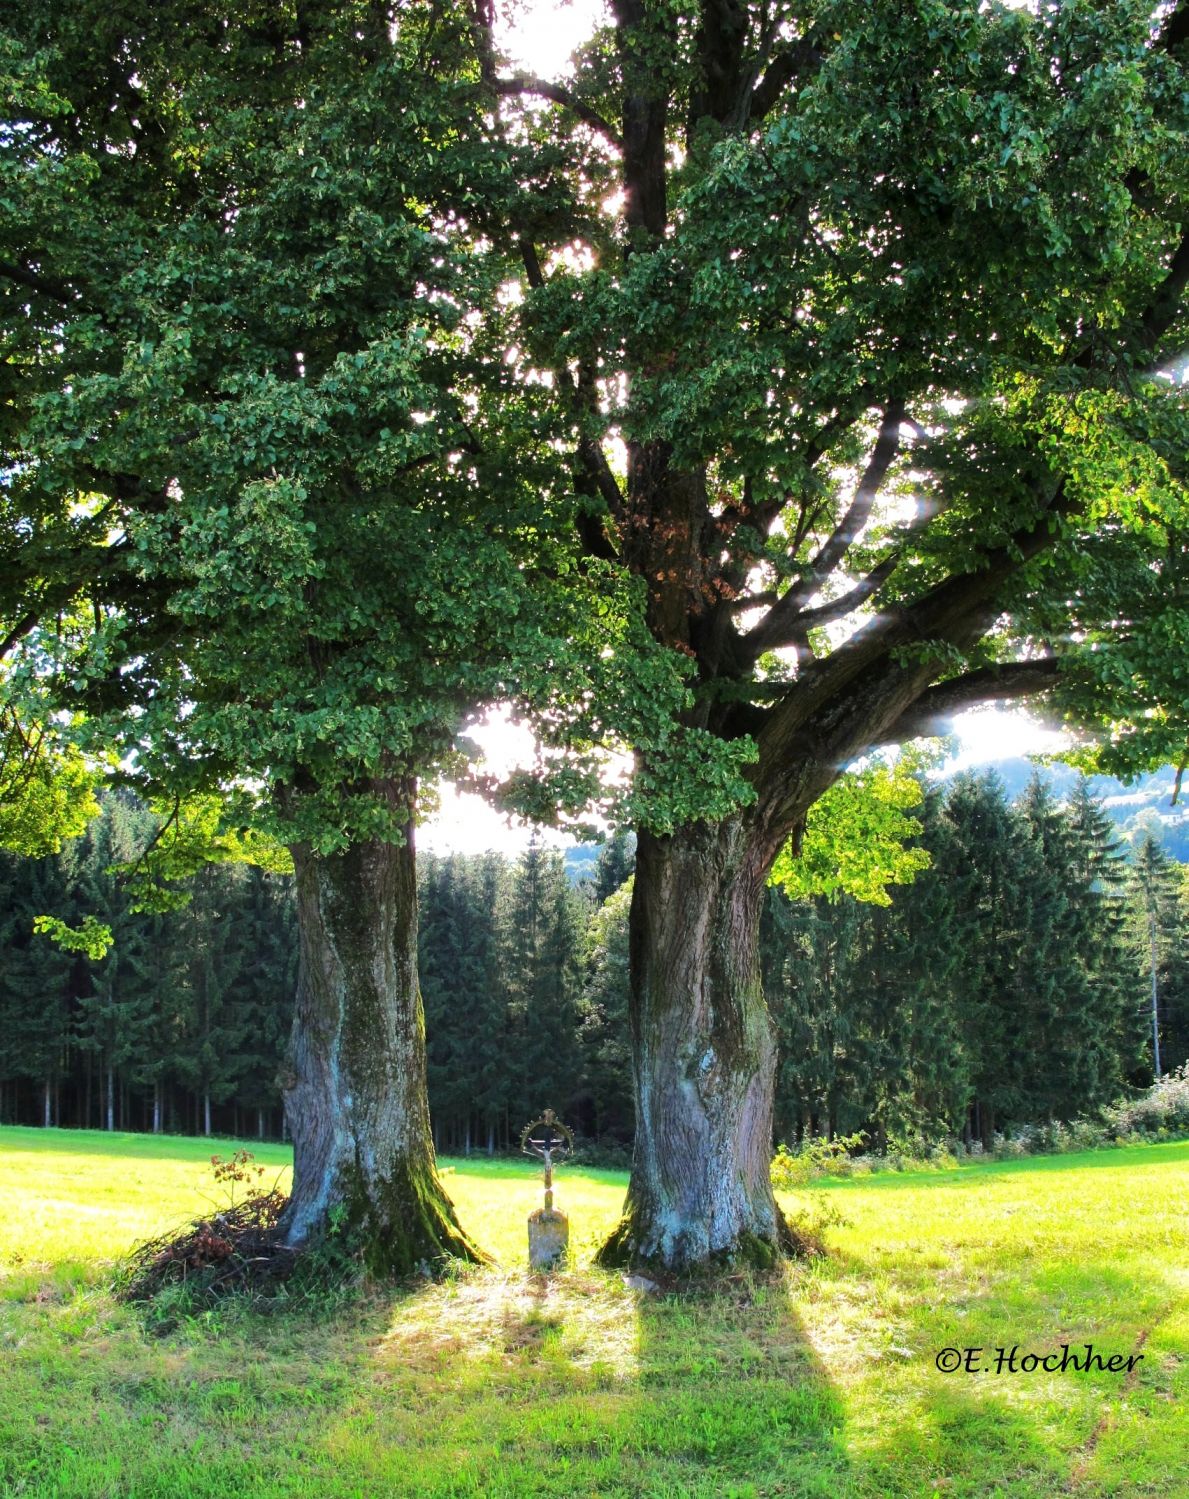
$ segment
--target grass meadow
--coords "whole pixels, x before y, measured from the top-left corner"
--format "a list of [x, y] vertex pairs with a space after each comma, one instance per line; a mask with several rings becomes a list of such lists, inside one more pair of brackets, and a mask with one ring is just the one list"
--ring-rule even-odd
[[[109, 1262], [132, 1245], [212, 1206], [209, 1155], [230, 1153], [236, 1142], [0, 1128], [0, 1494], [48, 1496], [424, 1496], [428, 1499], [636, 1496], [647, 1499], [890, 1496], [1189, 1496], [1189, 1142], [831, 1182], [785, 1206], [825, 1217], [827, 1254], [763, 1280], [741, 1275], [694, 1294], [648, 1295], [588, 1266], [590, 1251], [619, 1213], [624, 1173], [562, 1168], [557, 1203], [571, 1215], [574, 1265], [550, 1279], [527, 1272], [523, 1225], [541, 1190], [531, 1162], [444, 1161], [463, 1221], [501, 1263], [415, 1288], [375, 1287], [349, 1300], [264, 1313], [234, 1302], [175, 1322], [170, 1331], [112, 1298]], [[1144, 1355], [1132, 1372], [996, 1369], [997, 1348], [1042, 1356], [1089, 1343], [1102, 1355]], [[982, 1372], [939, 1373], [936, 1357], [943, 1348], [981, 1348]], [[286, 1176], [288, 1150], [246, 1142], [271, 1174]]]

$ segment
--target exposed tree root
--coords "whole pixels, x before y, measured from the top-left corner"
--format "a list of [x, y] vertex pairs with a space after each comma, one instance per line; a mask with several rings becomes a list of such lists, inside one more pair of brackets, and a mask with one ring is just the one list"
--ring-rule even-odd
[[822, 1241], [812, 1233], [791, 1225], [780, 1210], [776, 1211], [777, 1236], [775, 1241], [749, 1232], [742, 1232], [731, 1246], [714, 1252], [696, 1263], [684, 1261], [669, 1263], [660, 1256], [641, 1254], [638, 1250], [630, 1208], [615, 1226], [595, 1257], [595, 1264], [608, 1269], [631, 1269], [655, 1278], [700, 1276], [713, 1276], [738, 1266], [748, 1266], [761, 1271], [774, 1269], [784, 1257], [801, 1259], [824, 1253]]

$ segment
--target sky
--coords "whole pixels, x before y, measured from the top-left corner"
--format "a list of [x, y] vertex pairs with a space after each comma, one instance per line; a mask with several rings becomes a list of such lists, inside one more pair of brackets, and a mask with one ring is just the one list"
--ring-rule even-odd
[[[418, 830], [417, 843], [422, 852], [476, 854], [492, 851], [515, 856], [527, 847], [533, 832], [531, 825], [503, 815], [477, 795], [459, 793], [445, 783], [440, 787], [441, 809]], [[953, 721], [958, 750], [937, 772], [944, 775], [1018, 756], [1057, 752], [1068, 744], [1067, 736], [1041, 726], [1022, 713], [987, 708], [971, 710]], [[534, 740], [528, 729], [511, 723], [506, 709], [492, 709], [485, 724], [469, 733], [481, 747], [492, 772], [503, 776], [515, 767], [533, 764]], [[548, 845], [566, 846], [575, 840], [549, 830], [537, 829], [538, 840]]]
[[[602, 0], [511, 0], [500, 0], [496, 8], [503, 21], [501, 43], [513, 67], [552, 80], [564, 73], [572, 50], [585, 38], [606, 10]], [[475, 854], [490, 850], [516, 854], [527, 846], [533, 830], [523, 822], [505, 817], [477, 796], [459, 793], [443, 784], [440, 811], [425, 822], [418, 834], [418, 846], [427, 852]], [[958, 753], [942, 767], [943, 775], [1013, 757], [1056, 752], [1068, 744], [1067, 737], [1037, 724], [1025, 712], [986, 708], [971, 710], [953, 721]], [[512, 724], [505, 710], [494, 709], [472, 736], [481, 746], [489, 767], [497, 776], [533, 762], [534, 745], [530, 731]], [[573, 841], [542, 829], [537, 836], [545, 843], [562, 844]]]
[[571, 52], [588, 36], [607, 11], [602, 0], [564, 0], [561, 4], [547, 0], [496, 0], [497, 15], [504, 24], [498, 28], [500, 43], [514, 67], [548, 79], [555, 79], [565, 71]]

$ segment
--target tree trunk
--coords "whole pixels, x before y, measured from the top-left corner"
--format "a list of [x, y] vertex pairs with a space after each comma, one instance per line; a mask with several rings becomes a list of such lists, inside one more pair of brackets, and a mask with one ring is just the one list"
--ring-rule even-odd
[[1151, 1011], [1154, 1077], [1156, 1081], [1161, 1081], [1162, 1073], [1159, 1034], [1158, 978], [1156, 923], [1155, 913], [1149, 912], [1150, 969], [1151, 991]]
[[113, 1132], [115, 1127], [114, 1114], [114, 1084], [113, 1071], [110, 1064], [106, 1071], [105, 1114], [105, 1127], [107, 1132]]
[[154, 1081], [152, 1111], [152, 1132], [155, 1136], [161, 1132], [161, 1083], [159, 1079]]
[[373, 1271], [403, 1275], [452, 1255], [473, 1260], [484, 1258], [462, 1232], [436, 1171], [428, 1111], [423, 1013], [417, 973], [417, 915], [414, 854], [410, 832], [405, 846], [368, 840], [334, 856], [320, 856], [301, 844], [294, 847], [300, 949], [298, 990], [285, 1086], [285, 1113], [294, 1143], [294, 1190], [281, 1224], [288, 1245], [299, 1248], [331, 1227], [355, 1240]]
[[668, 838], [640, 833], [631, 914], [631, 1010], [636, 1108], [635, 1149], [624, 1218], [599, 1256], [604, 1264], [628, 1263], [679, 1271], [738, 1255], [766, 1265], [793, 1242], [771, 1189], [772, 1104], [776, 1061], [775, 1039], [761, 987], [757, 940], [767, 870], [749, 842], [744, 819], [681, 828]]
[[43, 1127], [50, 1129], [53, 1125], [52, 1100], [52, 1087], [51, 1080], [47, 1078], [44, 1085]]
[[202, 1112], [203, 1135], [209, 1138], [212, 1132], [211, 1121], [211, 1101], [209, 1092], [204, 1092], [202, 1099]]

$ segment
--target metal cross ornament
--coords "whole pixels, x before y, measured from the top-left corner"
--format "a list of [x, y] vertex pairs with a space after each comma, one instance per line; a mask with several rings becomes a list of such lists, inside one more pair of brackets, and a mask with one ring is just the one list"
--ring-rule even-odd
[[545, 1209], [550, 1212], [553, 1208], [552, 1173], [554, 1158], [560, 1153], [560, 1159], [564, 1160], [573, 1150], [573, 1136], [571, 1131], [558, 1120], [551, 1109], [546, 1109], [540, 1119], [528, 1125], [522, 1133], [521, 1148], [524, 1153], [539, 1155], [544, 1162]]

